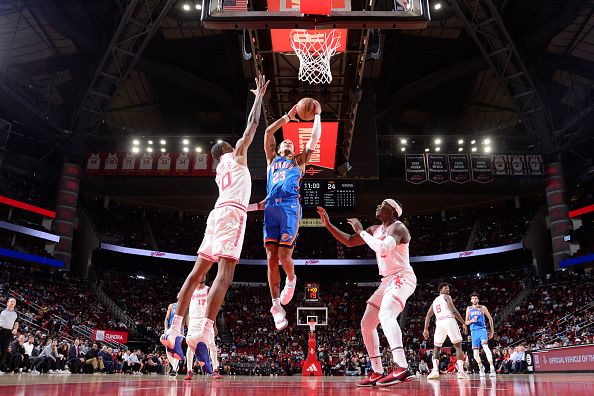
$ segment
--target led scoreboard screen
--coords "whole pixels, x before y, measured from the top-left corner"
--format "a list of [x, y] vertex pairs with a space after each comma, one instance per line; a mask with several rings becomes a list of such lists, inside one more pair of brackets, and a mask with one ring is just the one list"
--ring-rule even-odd
[[301, 189], [302, 203], [303, 208], [315, 209], [316, 205], [331, 209], [355, 210], [356, 206], [355, 180], [307, 180], [302, 183]]
[[306, 283], [305, 286], [305, 301], [308, 302], [318, 302], [319, 300], [319, 283]]

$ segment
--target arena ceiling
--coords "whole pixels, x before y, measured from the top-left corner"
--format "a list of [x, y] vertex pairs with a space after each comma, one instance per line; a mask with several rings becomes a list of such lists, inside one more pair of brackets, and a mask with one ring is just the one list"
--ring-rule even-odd
[[[19, 123], [54, 152], [70, 147], [74, 136], [82, 134], [87, 144], [105, 144], [111, 140], [125, 141], [137, 136], [196, 136], [210, 139], [220, 136], [236, 136], [242, 131], [248, 105], [248, 88], [256, 72], [253, 62], [242, 57], [242, 31], [208, 31], [201, 26], [197, 12], [187, 12], [182, 9], [183, 1], [136, 1], [168, 10], [147, 46], [134, 59], [133, 66], [116, 90], [105, 95], [107, 104], [96, 127], [79, 128], [80, 107], [130, 2], [122, 0], [7, 0], [0, 3], [0, 116]], [[456, 139], [460, 136], [490, 137], [499, 140], [508, 150], [527, 151], [534, 149], [539, 138], [526, 132], [523, 115], [462, 21], [453, 3], [467, 3], [475, 0], [442, 1], [442, 10], [432, 12], [432, 20], [425, 30], [381, 31], [379, 59], [367, 59], [362, 89], [372, 91], [380, 154], [388, 155], [397, 150], [401, 137], [423, 141], [437, 135]], [[520, 1], [492, 0], [529, 74], [549, 116], [549, 132], [556, 135], [554, 145], [567, 151], [581, 161], [592, 161], [592, 115], [594, 72], [594, 0], [526, 0]], [[295, 77], [293, 97], [308, 90]], [[277, 116], [291, 105], [287, 103], [272, 108], [270, 116]]]

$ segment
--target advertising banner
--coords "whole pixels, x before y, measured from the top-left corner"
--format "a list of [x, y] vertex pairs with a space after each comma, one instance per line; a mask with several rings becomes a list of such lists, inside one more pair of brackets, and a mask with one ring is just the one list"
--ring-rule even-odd
[[122, 344], [126, 344], [128, 339], [128, 332], [117, 331], [111, 330], [104, 330], [94, 329], [92, 332], [91, 338], [93, 341], [110, 342], [114, 342]]
[[[322, 128], [323, 132], [319, 141], [310, 159], [309, 164], [310, 165], [333, 170], [335, 166], [336, 146], [338, 131], [338, 122], [322, 122]], [[286, 124], [282, 127], [283, 133], [283, 139], [287, 139], [292, 141], [295, 147], [295, 154], [301, 153], [304, 149], [312, 134], [313, 122], [291, 122]]]
[[535, 372], [554, 372], [577, 371], [594, 371], [594, 345], [586, 345], [584, 346], [576, 346], [539, 351], [535, 351], [528, 353], [526, 359], [529, 367], [533, 366]]

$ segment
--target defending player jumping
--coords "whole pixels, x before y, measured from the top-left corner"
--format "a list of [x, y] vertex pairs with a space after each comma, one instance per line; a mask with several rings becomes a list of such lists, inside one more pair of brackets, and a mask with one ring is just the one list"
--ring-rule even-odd
[[[268, 165], [267, 182], [267, 194], [264, 212], [264, 240], [267, 256], [269, 286], [272, 299], [272, 305], [271, 310], [277, 331], [287, 328], [286, 312], [282, 306], [290, 302], [294, 293], [296, 282], [296, 278], [292, 256], [298, 234], [299, 223], [301, 218], [301, 206], [299, 200], [300, 181], [309, 160], [321, 136], [321, 106], [315, 101], [316, 106], [312, 134], [303, 151], [296, 156], [293, 142], [289, 140], [283, 140], [277, 149], [274, 133], [284, 125], [292, 120], [296, 121], [297, 106], [295, 106], [285, 115], [270, 125], [265, 131], [264, 148]], [[280, 287], [280, 280], [279, 259], [286, 274], [286, 282], [281, 294]]]
[[434, 337], [433, 370], [426, 379], [439, 379], [440, 374], [439, 369], [439, 363], [440, 349], [448, 336], [455, 347], [457, 360], [456, 365], [458, 371], [457, 375], [458, 379], [468, 379], [469, 377], [464, 371], [464, 356], [461, 344], [462, 340], [462, 336], [456, 320], [462, 324], [466, 333], [466, 326], [462, 317], [454, 305], [450, 293], [449, 283], [441, 283], [438, 288], [440, 295], [435, 298], [426, 315], [423, 334], [425, 339], [429, 339], [429, 322], [434, 313], [436, 317], [436, 327]]
[[243, 243], [248, 210], [255, 210], [257, 204], [248, 205], [251, 193], [251, 176], [247, 164], [247, 152], [255, 134], [260, 119], [262, 100], [268, 85], [263, 74], [256, 77], [256, 89], [250, 91], [256, 95], [243, 136], [237, 142], [234, 149], [227, 141], [213, 145], [211, 152], [215, 160], [220, 160], [216, 170], [216, 181], [219, 191], [219, 197], [207, 220], [207, 225], [203, 240], [198, 252], [198, 257], [193, 269], [186, 279], [180, 291], [172, 326], [160, 339], [161, 343], [168, 348], [168, 352], [181, 360], [184, 356], [181, 344], [182, 340], [181, 329], [183, 317], [188, 308], [193, 291], [209, 270], [214, 262], [218, 262], [217, 275], [209, 292], [205, 318], [203, 326], [186, 339], [187, 343], [195, 352], [197, 359], [204, 362], [208, 361], [208, 349], [214, 328], [214, 322], [229, 287], [233, 279], [235, 267], [238, 262]]
[[[408, 364], [403, 347], [402, 334], [397, 318], [404, 308], [407, 300], [413, 293], [416, 287], [416, 277], [409, 261], [409, 245], [411, 238], [408, 229], [399, 219], [402, 215], [402, 205], [393, 199], [386, 199], [376, 208], [375, 217], [381, 221], [381, 225], [373, 225], [364, 231], [359, 219], [347, 219], [356, 234], [351, 235], [341, 231], [332, 224], [325, 209], [318, 207], [317, 211], [324, 225], [337, 240], [349, 248], [366, 244], [375, 251], [380, 274], [382, 278], [380, 286], [367, 301], [367, 306], [361, 322], [361, 330], [364, 343], [371, 361], [372, 371], [364, 380], [357, 382], [357, 386], [387, 386], [414, 379], [414, 375], [408, 369]], [[380, 323], [390, 346], [396, 368], [387, 376], [382, 365], [378, 332], [377, 327]]]
[[[484, 305], [479, 305], [479, 296], [477, 292], [471, 293], [471, 301], [472, 305], [466, 308], [466, 325], [470, 325], [473, 352], [473, 356], [479, 367], [480, 378], [485, 376], [485, 370], [480, 357], [480, 353], [479, 349], [482, 347], [486, 355], [490, 368], [489, 376], [493, 377], [497, 376], [493, 362], [493, 356], [488, 344], [488, 340], [493, 338], [495, 332], [493, 319], [488, 310]], [[486, 328], [485, 317], [489, 320], [491, 331], [488, 333]]]

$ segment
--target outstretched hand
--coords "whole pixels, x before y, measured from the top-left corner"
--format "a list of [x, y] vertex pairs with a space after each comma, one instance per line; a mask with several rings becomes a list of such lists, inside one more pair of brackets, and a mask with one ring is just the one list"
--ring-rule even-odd
[[287, 115], [291, 121], [295, 121], [299, 122], [299, 120], [297, 117], [297, 105], [295, 104], [289, 111], [287, 114]]
[[356, 218], [350, 218], [346, 220], [352, 227], [355, 233], [358, 234], [363, 231], [364, 231], [364, 229], [360, 221]]
[[256, 84], [256, 89], [249, 90], [255, 95], [258, 96], [263, 97], [266, 92], [267, 88], [268, 85], [270, 81], [266, 81], [265, 76], [261, 74], [260, 74], [255, 78]]
[[330, 222], [328, 213], [327, 212], [325, 209], [319, 206], [317, 208], [317, 212], [321, 219], [323, 225], [327, 227]]

